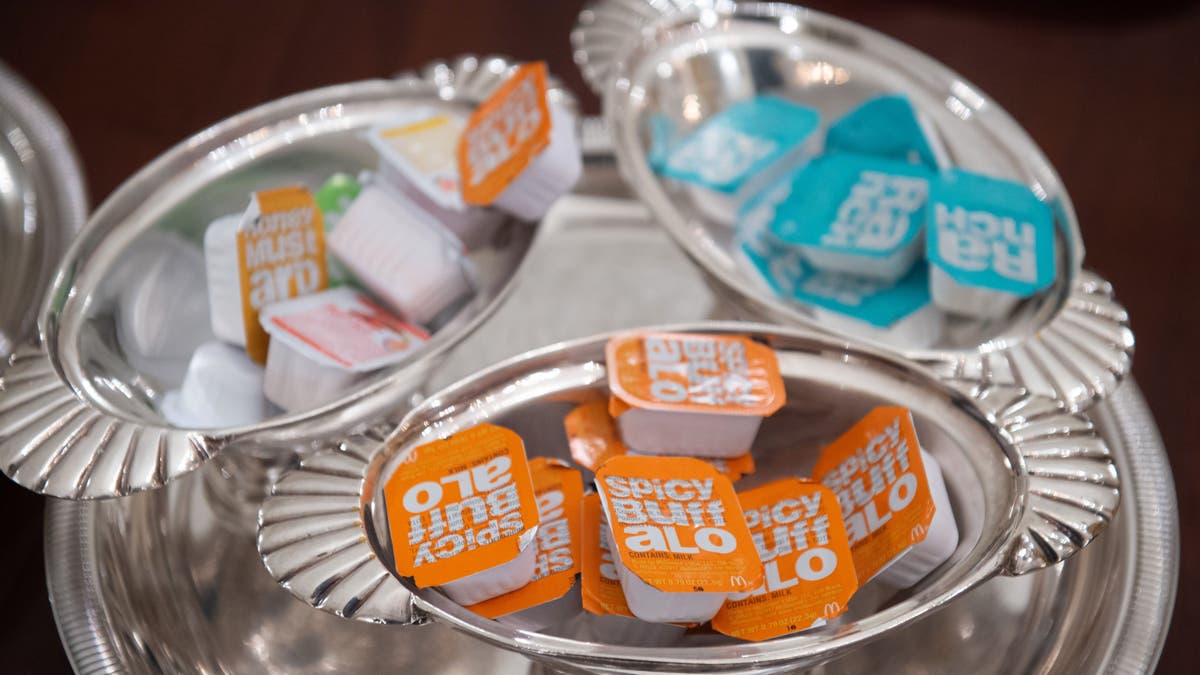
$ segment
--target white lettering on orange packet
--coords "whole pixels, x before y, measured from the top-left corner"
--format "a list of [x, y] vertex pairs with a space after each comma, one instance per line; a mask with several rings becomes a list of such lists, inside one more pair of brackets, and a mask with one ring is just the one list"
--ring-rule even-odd
[[738, 494], [757, 550], [764, 567], [764, 581], [757, 589], [732, 596], [713, 619], [713, 628], [725, 634], [747, 640], [762, 640], [802, 630], [842, 614], [858, 586], [853, 558], [834, 492], [819, 483], [787, 478]]
[[473, 611], [490, 619], [520, 611], [555, 600], [565, 595], [575, 583], [575, 575], [580, 571], [581, 519], [583, 490], [581, 474], [561, 461], [538, 457], [529, 462], [537, 502], [540, 522], [537, 534], [538, 551], [533, 578], [528, 584], [516, 590], [469, 607]]
[[256, 362], [265, 364], [269, 337], [258, 321], [259, 311], [267, 305], [320, 291], [327, 286], [326, 258], [322, 214], [309, 191], [301, 187], [291, 187], [254, 193], [249, 207], [243, 216], [237, 232], [238, 269], [247, 354]]
[[512, 561], [524, 550], [523, 542], [540, 522], [531, 476], [520, 436], [505, 428], [483, 424], [413, 449], [405, 462], [399, 465], [385, 487], [385, 497], [397, 569], [402, 575], [412, 576], [419, 587], [443, 585]]
[[864, 583], [912, 546], [925, 538], [935, 513], [935, 507], [920, 454], [920, 448], [909, 410], [899, 407], [880, 407], [873, 410], [821, 453], [812, 475], [836, 494], [844, 517], [859, 579]]
[[462, 177], [463, 197], [468, 204], [487, 205], [493, 202], [504, 190], [550, 142], [551, 117], [546, 98], [546, 65], [539, 62], [523, 65], [484, 102], [474, 111], [460, 140], [458, 150], [459, 171]]

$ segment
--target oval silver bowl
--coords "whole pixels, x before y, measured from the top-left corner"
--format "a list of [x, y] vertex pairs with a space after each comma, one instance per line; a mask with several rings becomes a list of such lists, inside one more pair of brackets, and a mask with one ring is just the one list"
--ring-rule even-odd
[[0, 61], [0, 356], [7, 356], [15, 346], [28, 337], [36, 323], [37, 299], [50, 281], [53, 268], [72, 238], [86, 220], [88, 208], [85, 184], [79, 160], [60, 118], [36, 92]]
[[[374, 168], [378, 158], [360, 132], [413, 105], [470, 110], [506, 79], [515, 65], [501, 57], [465, 57], [428, 67], [424, 74], [338, 85], [286, 97], [229, 118], [177, 145], [129, 179], [99, 208], [65, 256], [39, 316], [39, 338], [15, 351], [0, 378], [0, 469], [19, 484], [47, 495], [78, 499], [114, 497], [156, 487], [189, 472], [232, 445], [247, 449], [303, 446], [397, 411], [444, 352], [469, 334], [499, 305], [533, 242], [538, 226], [511, 222], [487, 245], [469, 253], [477, 274], [474, 296], [441, 325], [418, 353], [336, 401], [313, 410], [276, 417], [250, 427], [208, 430], [179, 428], [168, 423], [157, 410], [165, 388], [177, 384], [192, 349], [210, 335], [201, 245], [204, 229], [216, 216], [243, 210], [251, 191], [298, 183], [314, 188], [337, 170], [352, 173]], [[131, 330], [164, 330], [178, 321], [173, 333], [184, 346], [173, 359], [139, 352], [137, 341], [124, 339]], [[122, 298], [132, 292], [137, 296], [139, 314], [150, 318], [142, 323], [121, 320]]]
[[904, 359], [810, 331], [740, 323], [706, 323], [670, 329], [748, 334], [775, 348], [788, 391], [787, 406], [765, 422], [752, 449], [759, 470], [738, 483], [739, 489], [809, 471], [820, 449], [878, 404], [910, 407], [923, 445], [942, 465], [958, 523], [960, 544], [950, 559], [913, 589], [892, 595], [873, 585], [856, 595], [845, 618], [828, 627], [762, 643], [746, 643], [709, 633], [658, 633], [645, 623], [619, 631], [586, 612], [542, 632], [523, 629], [519, 618], [489, 621], [455, 604], [435, 589], [420, 589], [392, 572], [381, 493], [389, 474], [411, 448], [486, 421], [509, 427], [520, 433], [530, 454], [570, 459], [561, 418], [576, 404], [608, 395], [603, 336], [558, 344], [509, 360], [435, 394], [410, 412], [392, 434], [368, 433], [312, 455], [275, 481], [260, 511], [258, 547], [269, 573], [305, 603], [342, 617], [377, 623], [414, 624], [435, 621], [557, 668], [590, 672], [776, 672], [822, 663], [932, 613], [994, 575], [1021, 575], [1065, 560], [1093, 540], [1113, 518], [1119, 502], [1119, 481], [1108, 447], [1085, 416], [1066, 412], [1061, 404], [1008, 386], [990, 385], [973, 398]]
[[[820, 111], [824, 125], [873, 95], [902, 92], [928, 121], [950, 165], [1027, 184], [1056, 213], [1059, 276], [1049, 289], [1021, 303], [1011, 315], [991, 322], [943, 315], [942, 337], [931, 345], [914, 346], [886, 337], [855, 332], [851, 337], [896, 350], [976, 389], [996, 385], [1017, 386], [1064, 403], [1071, 410], [1082, 410], [1113, 392], [1131, 368], [1134, 341], [1125, 310], [1115, 301], [1110, 284], [1082, 268], [1084, 253], [1080, 231], [1068, 194], [1042, 151], [1002, 108], [948, 68], [903, 44], [851, 22], [790, 5], [695, 2], [690, 10], [664, 7], [657, 20], [639, 32], [633, 26], [649, 20], [614, 0], [601, 0], [582, 14], [580, 30], [624, 16], [639, 39], [614, 40], [594, 56], [606, 70], [605, 111], [619, 165], [627, 182], [677, 242], [704, 271], [715, 289], [739, 307], [744, 317], [835, 332], [853, 330], [819, 318], [809, 306], [776, 296], [736, 251], [733, 229], [706, 219], [687, 191], [659, 177], [648, 162], [651, 117], [666, 115], [680, 131], [690, 129], [733, 102], [768, 92], [779, 93]], [[594, 45], [605, 32], [588, 32]]]

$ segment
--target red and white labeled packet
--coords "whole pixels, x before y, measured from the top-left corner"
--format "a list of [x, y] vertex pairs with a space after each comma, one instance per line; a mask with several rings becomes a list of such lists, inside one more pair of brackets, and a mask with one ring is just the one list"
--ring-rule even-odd
[[853, 552], [858, 579], [863, 584], [927, 536], [936, 510], [928, 482], [919, 444], [909, 410], [901, 407], [880, 407], [873, 410], [821, 453], [813, 472], [813, 478], [823, 483], [837, 495]]
[[712, 621], [713, 628], [721, 633], [747, 640], [763, 640], [806, 629], [842, 614], [858, 586], [853, 558], [836, 497], [833, 492], [819, 483], [791, 478], [787, 478], [738, 494], [756, 548], [764, 567], [764, 582], [757, 589], [731, 596]]

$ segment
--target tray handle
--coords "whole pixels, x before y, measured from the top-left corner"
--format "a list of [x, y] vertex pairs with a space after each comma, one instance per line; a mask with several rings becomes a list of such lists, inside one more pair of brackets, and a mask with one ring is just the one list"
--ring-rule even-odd
[[1134, 339], [1126, 309], [1115, 300], [1112, 284], [1086, 269], [1074, 282], [1061, 310], [1045, 325], [1026, 338], [997, 348], [919, 359], [942, 378], [953, 382], [973, 397], [992, 385], [1005, 385], [1019, 387], [1035, 394], [1061, 401], [1069, 412], [1081, 411], [1112, 394], [1131, 370], [1134, 347]]
[[1116, 514], [1120, 501], [1119, 479], [1109, 446], [1085, 414], [1069, 411], [1063, 403], [1012, 386], [991, 385], [976, 389], [974, 396], [977, 406], [1017, 453], [1012, 469], [1021, 481], [1022, 511], [1009, 543], [997, 559], [999, 573], [1009, 576], [1017, 576], [1062, 562], [1085, 547], [1106, 528]]
[[413, 595], [394, 577], [369, 544], [364, 496], [373, 453], [380, 448], [385, 436], [382, 430], [370, 430], [346, 439], [336, 447], [323, 449], [303, 460], [299, 467], [280, 476], [259, 510], [257, 547], [268, 572], [283, 588], [308, 605], [341, 617], [370, 623], [412, 625], [427, 623], [428, 617], [415, 605]]
[[38, 493], [61, 498], [84, 500], [120, 497], [161, 486], [196, 469], [226, 447], [228, 439], [196, 432], [142, 423], [113, 415], [86, 403], [60, 376], [40, 339], [21, 346], [9, 357], [0, 374], [0, 470], [17, 484]]

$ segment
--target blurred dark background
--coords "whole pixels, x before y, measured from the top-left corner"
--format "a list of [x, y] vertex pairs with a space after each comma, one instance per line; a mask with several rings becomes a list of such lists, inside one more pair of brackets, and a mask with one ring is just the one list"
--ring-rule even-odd
[[[815, 1], [809, 5], [865, 24], [908, 43], [949, 65], [1000, 103], [1031, 133], [1057, 168], [1073, 198], [1088, 248], [1086, 265], [1113, 282], [1132, 315], [1138, 346], [1134, 373], [1154, 411], [1171, 458], [1180, 495], [1183, 547], [1178, 604], [1159, 672], [1196, 672], [1196, 659], [1187, 640], [1200, 632], [1199, 492], [1190, 489], [1200, 474], [1191, 422], [1200, 409], [1200, 298], [1200, 208], [1200, 6], [1191, 2], [1098, 3], [1018, 1], [884, 0], [858, 3]], [[63, 116], [82, 156], [94, 206], [146, 162], [185, 137], [231, 114], [283, 95], [328, 84], [387, 75], [461, 53], [502, 53], [521, 59], [543, 59], [578, 94], [587, 91], [572, 60], [568, 37], [582, 0], [444, 0], [355, 2], [258, 0], [251, 2], [4, 2], [0, 17], [0, 57], [33, 84]], [[42, 500], [0, 479], [0, 508], [8, 532], [0, 559], [0, 672], [69, 672], [46, 599], [41, 542]], [[584, 94], [585, 109], [597, 112], [597, 99]]]

